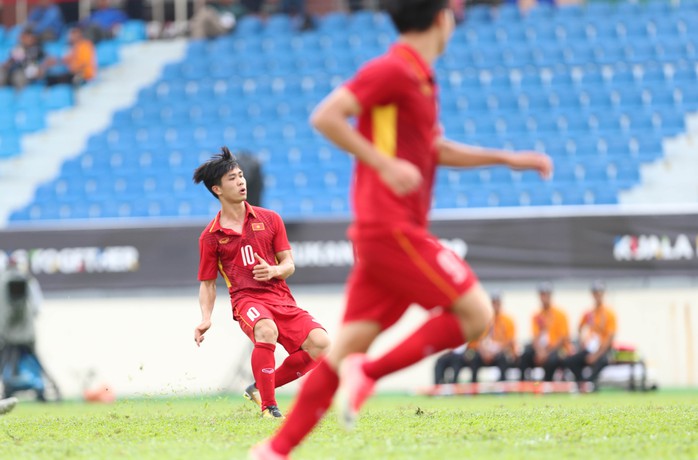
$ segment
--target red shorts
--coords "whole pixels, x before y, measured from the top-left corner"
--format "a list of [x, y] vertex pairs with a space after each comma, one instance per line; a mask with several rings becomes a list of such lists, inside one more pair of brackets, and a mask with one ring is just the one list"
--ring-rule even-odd
[[276, 324], [278, 331], [278, 341], [286, 350], [289, 354], [299, 350], [311, 331], [317, 328], [325, 328], [306, 311], [294, 305], [289, 306], [265, 304], [251, 299], [244, 299], [233, 306], [233, 317], [239, 324], [243, 332], [255, 343], [254, 334], [254, 326], [260, 319], [272, 319]]
[[353, 229], [352, 236], [357, 260], [348, 281], [347, 305], [343, 321], [346, 323], [359, 320], [378, 321], [384, 329], [397, 322], [411, 304], [416, 303], [428, 310], [438, 307], [448, 308], [477, 282], [477, 278], [468, 264], [439, 242], [437, 238], [424, 229], [413, 227], [376, 230]]

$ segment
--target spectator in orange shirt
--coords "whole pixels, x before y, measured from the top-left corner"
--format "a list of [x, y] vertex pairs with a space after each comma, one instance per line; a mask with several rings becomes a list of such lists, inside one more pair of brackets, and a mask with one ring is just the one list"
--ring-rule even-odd
[[[590, 382], [596, 387], [601, 370], [607, 365], [609, 360], [608, 355], [611, 350], [616, 331], [616, 317], [614, 312], [604, 303], [605, 285], [602, 281], [596, 281], [592, 284], [591, 291], [594, 301], [594, 307], [583, 314], [578, 327], [580, 350], [565, 360], [564, 365], [574, 374], [576, 381], [580, 383], [585, 381]], [[590, 370], [589, 376], [584, 379], [584, 371], [587, 366]]]
[[[76, 27], [69, 30], [68, 41], [71, 46], [69, 51], [62, 59], [62, 63], [67, 68], [67, 72], [47, 76], [47, 86], [64, 83], [79, 84], [90, 81], [96, 76], [97, 70], [97, 64], [95, 47], [91, 41], [85, 38], [81, 29]], [[46, 66], [54, 66], [60, 63], [54, 58], [50, 58], [46, 60]]]
[[541, 310], [532, 319], [533, 342], [527, 346], [520, 358], [519, 367], [521, 374], [521, 380], [530, 380], [529, 370], [534, 367], [542, 367], [544, 371], [544, 381], [552, 381], [556, 370], [562, 366], [564, 358], [570, 353], [571, 349], [569, 334], [568, 320], [565, 313], [552, 304], [552, 285], [548, 283], [541, 283], [538, 290], [541, 303]]

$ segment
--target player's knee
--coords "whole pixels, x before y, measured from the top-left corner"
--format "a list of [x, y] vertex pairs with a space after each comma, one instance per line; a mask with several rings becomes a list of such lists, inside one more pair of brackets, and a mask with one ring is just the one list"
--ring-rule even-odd
[[489, 327], [495, 317], [490, 302], [486, 302], [473, 309], [473, 313], [470, 322], [470, 330], [466, 332], [468, 337], [481, 337]]
[[326, 354], [329, 349], [330, 345], [330, 340], [328, 335], [323, 329], [317, 329], [310, 332], [309, 338], [307, 345], [306, 350], [311, 357], [315, 360], [322, 356]]
[[270, 320], [265, 319], [257, 322], [254, 328], [254, 333], [255, 341], [259, 342], [272, 343], [276, 343], [278, 336], [278, 330], [274, 322]]
[[493, 320], [494, 316], [494, 312], [489, 297], [482, 287], [478, 284], [467, 293], [456, 301], [454, 305], [454, 311], [460, 319], [466, 338], [473, 339], [480, 337], [487, 329]]

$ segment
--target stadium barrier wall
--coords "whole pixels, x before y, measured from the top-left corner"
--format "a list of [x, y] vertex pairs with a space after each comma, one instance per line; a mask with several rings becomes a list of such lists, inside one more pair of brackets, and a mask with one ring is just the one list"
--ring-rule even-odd
[[[645, 213], [622, 212], [616, 207], [579, 215], [580, 209], [547, 211], [543, 208], [531, 208], [506, 216], [501, 209], [469, 214], [443, 212], [435, 216], [431, 230], [461, 257], [466, 257], [481, 279], [495, 281], [696, 276], [698, 272], [698, 210]], [[195, 283], [198, 263], [198, 238], [207, 221], [183, 223], [174, 221], [150, 226], [120, 226], [85, 228], [85, 223], [75, 223], [83, 227], [19, 228], [0, 231], [0, 270], [12, 257], [29, 267], [46, 291], [148, 289], [170, 289]], [[347, 220], [315, 221], [287, 221], [288, 235], [293, 247], [297, 271], [289, 281], [293, 285], [344, 283], [353, 261], [351, 245], [346, 237]]]
[[[249, 372], [250, 342], [232, 319], [230, 304], [226, 292], [219, 292], [213, 316], [213, 326], [199, 349], [193, 342], [193, 330], [200, 320], [196, 285], [188, 293], [155, 297], [134, 295], [106, 296], [61, 296], [48, 298], [37, 320], [39, 356], [68, 397], [80, 396], [86, 383], [111, 385], [117, 396], [163, 396], [226, 393], [240, 394], [252, 379]], [[608, 302], [618, 315], [618, 341], [635, 344], [645, 358], [652, 377], [663, 387], [698, 387], [698, 366], [695, 349], [698, 339], [698, 287], [615, 288], [611, 285], [607, 294]], [[320, 289], [300, 288], [295, 294], [299, 304], [311, 312], [327, 329], [331, 337], [335, 335], [343, 307], [342, 287]], [[539, 308], [534, 284], [516, 286], [498, 285], [503, 291], [503, 308], [515, 319], [517, 342], [522, 345], [530, 336], [531, 315]], [[434, 356], [381, 381], [379, 391], [411, 392], [432, 384]], [[582, 312], [591, 306], [591, 295], [585, 287], [557, 287], [554, 293], [553, 301], [569, 315], [570, 329], [575, 330]], [[403, 319], [379, 339], [370, 352], [374, 355], [386, 350], [419, 325], [426, 315], [420, 308], [412, 307]], [[496, 378], [496, 369], [485, 369], [480, 373], [483, 380]], [[297, 390], [296, 382], [278, 390], [282, 393], [291, 393]], [[282, 348], [277, 346], [278, 363], [287, 355]], [[467, 379], [469, 374], [465, 370], [460, 378]]]

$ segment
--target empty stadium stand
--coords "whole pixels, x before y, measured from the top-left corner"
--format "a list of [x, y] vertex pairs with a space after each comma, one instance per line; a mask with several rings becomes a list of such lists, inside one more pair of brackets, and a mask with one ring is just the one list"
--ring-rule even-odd
[[[592, 2], [583, 7], [558, 8], [541, 5], [524, 16], [511, 4], [492, 11], [486, 7], [470, 7], [467, 21], [458, 27], [445, 55], [436, 66], [441, 89], [441, 118], [447, 135], [460, 141], [484, 146], [542, 150], [554, 157], [556, 173], [548, 183], [531, 174], [491, 168], [467, 171], [443, 170], [438, 173], [435, 208], [616, 204], [620, 193], [639, 184], [640, 166], [662, 158], [662, 139], [684, 132], [684, 115], [698, 109], [698, 8], [695, 3], [650, 2], [641, 4]], [[361, 12], [352, 15], [333, 12], [320, 20], [316, 30], [296, 34], [285, 16], [275, 16], [265, 23], [254, 17], [242, 18], [234, 34], [210, 41], [190, 41], [185, 59], [164, 68], [160, 81], [142, 90], [135, 105], [114, 114], [111, 127], [91, 138], [81, 156], [64, 164], [58, 177], [38, 187], [33, 202], [11, 214], [11, 221], [116, 217], [194, 217], [211, 215], [219, 207], [203, 189], [192, 184], [191, 171], [223, 145], [255, 152], [262, 162], [266, 179], [264, 204], [290, 218], [347, 215], [351, 158], [316, 135], [306, 121], [314, 105], [355, 71], [358, 65], [385, 50], [396, 35], [385, 13]], [[0, 90], [0, 102], [14, 98], [13, 110], [0, 113], [0, 126], [16, 125], [10, 136], [0, 130], [0, 155], [17, 153], [20, 133], [42, 128], [41, 118], [26, 107], [45, 106], [48, 110], [70, 102], [64, 88], [60, 94], [24, 94], [19, 98]]]

